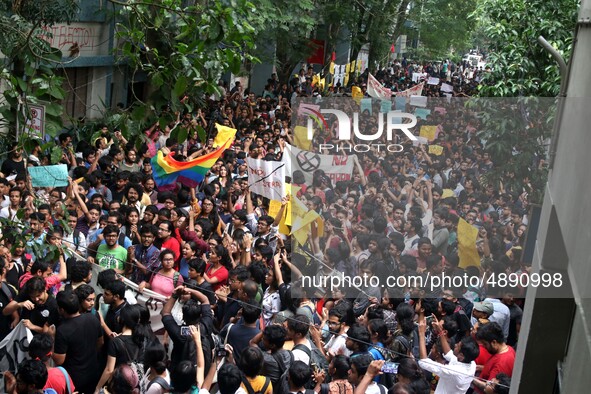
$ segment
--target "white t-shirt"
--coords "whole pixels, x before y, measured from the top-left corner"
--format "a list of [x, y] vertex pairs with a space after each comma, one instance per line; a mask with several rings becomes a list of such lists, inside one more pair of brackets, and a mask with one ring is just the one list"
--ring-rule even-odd
[[[304, 350], [298, 349], [292, 350], [292, 352], [294, 357], [294, 361], [301, 361], [308, 365], [310, 364], [310, 357]], [[304, 343], [301, 343], [305, 346], [309, 349], [310, 349], [310, 355], [311, 353], [311, 346], [310, 341], [306, 339]]]
[[[372, 381], [370, 385], [367, 388], [365, 392], [365, 394], [376, 394], [387, 393], [388, 389], [385, 387], [379, 384], [374, 381]], [[380, 386], [384, 388], [380, 390]]]
[[434, 394], [462, 394], [466, 392], [470, 386], [476, 371], [476, 365], [474, 361], [469, 364], [459, 362], [451, 350], [443, 356], [448, 360], [449, 364], [445, 365], [439, 363], [428, 358], [419, 360], [419, 366], [425, 370], [429, 371], [440, 377]]
[[347, 335], [345, 334], [338, 335], [333, 335], [324, 348], [326, 352], [330, 352], [336, 355], [342, 354], [349, 357], [352, 352], [346, 347], [346, 343]]

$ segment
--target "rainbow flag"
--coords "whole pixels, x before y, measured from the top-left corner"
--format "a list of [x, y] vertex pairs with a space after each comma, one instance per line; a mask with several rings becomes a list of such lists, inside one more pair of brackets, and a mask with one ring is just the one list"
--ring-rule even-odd
[[222, 155], [224, 151], [230, 147], [234, 141], [236, 130], [232, 129], [233, 133], [227, 134], [226, 142], [214, 151], [190, 161], [184, 162], [177, 161], [173, 158], [174, 152], [166, 156], [159, 150], [156, 156], [152, 157], [151, 161], [153, 172], [153, 177], [158, 187], [174, 184], [177, 181], [190, 187], [195, 187], [204, 179], [205, 175], [215, 163]]

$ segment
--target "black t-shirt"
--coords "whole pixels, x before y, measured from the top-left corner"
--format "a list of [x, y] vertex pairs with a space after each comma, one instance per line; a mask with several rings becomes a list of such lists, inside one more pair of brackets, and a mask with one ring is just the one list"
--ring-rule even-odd
[[25, 163], [24, 159], [19, 162], [14, 161], [12, 158], [8, 158], [3, 162], [0, 171], [4, 174], [5, 178], [15, 174], [18, 175], [26, 175]]
[[122, 328], [118, 320], [118, 317], [122, 309], [129, 304], [125, 301], [118, 307], [110, 306], [105, 316], [105, 323], [109, 328], [112, 332], [119, 333], [121, 332]]
[[[46, 302], [43, 304], [36, 304], [34, 310], [29, 310], [25, 308], [21, 308], [21, 319], [29, 319], [35, 326], [43, 327], [46, 323], [48, 326], [55, 325], [59, 322], [59, 313], [56, 299], [52, 294], [48, 294]], [[20, 303], [29, 300], [28, 295], [22, 292], [14, 299]]]
[[68, 371], [77, 389], [85, 387], [97, 385], [100, 373], [97, 358], [97, 340], [103, 335], [99, 320], [90, 313], [86, 313], [79, 316], [69, 319], [64, 320], [57, 328], [55, 340], [54, 353], [66, 355], [65, 360], [62, 366]]
[[121, 335], [114, 338], [109, 342], [108, 349], [108, 356], [115, 357], [116, 359], [116, 366], [133, 361], [137, 361], [141, 362], [143, 359], [143, 351], [133, 340], [131, 335]]
[[2, 311], [16, 296], [16, 290], [11, 286], [6, 283], [1, 283], [0, 294], [0, 342], [11, 330], [10, 325], [12, 320], [12, 316], [7, 316], [3, 315]]
[[15, 262], [13, 266], [10, 270], [6, 272], [6, 276], [5, 277], [6, 281], [18, 289], [19, 287], [19, 281], [20, 277], [24, 274], [25, 270], [24, 270], [23, 266]]
[[[171, 315], [164, 315], [162, 321], [164, 327], [174, 344], [171, 356], [171, 367], [168, 369], [173, 370], [181, 361], [188, 360], [195, 360], [196, 353], [195, 344], [191, 336], [181, 336], [181, 326], [177, 325], [174, 319]], [[213, 314], [209, 304], [201, 304], [201, 315], [199, 322], [201, 331], [202, 343], [206, 337], [208, 341], [213, 331]], [[203, 343], [206, 362], [206, 371], [209, 367], [208, 362], [212, 358], [205, 351], [208, 347], [211, 351], [211, 344]]]

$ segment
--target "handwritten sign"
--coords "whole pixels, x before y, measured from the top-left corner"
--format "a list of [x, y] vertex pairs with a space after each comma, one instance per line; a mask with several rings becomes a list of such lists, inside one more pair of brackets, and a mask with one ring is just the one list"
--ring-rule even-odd
[[429, 85], [438, 85], [440, 81], [440, 79], [435, 77], [429, 77], [427, 83]]
[[388, 100], [382, 100], [381, 103], [380, 113], [387, 113], [391, 111], [392, 109], [392, 101]]
[[405, 97], [396, 97], [395, 100], [395, 109], [398, 111], [404, 111], [406, 110], [406, 106], [407, 98]]
[[438, 156], [442, 154], [443, 152], [443, 147], [439, 145], [430, 145], [429, 148], [429, 154], [433, 154]]
[[247, 158], [249, 180], [252, 179], [250, 190], [254, 193], [273, 200], [281, 200], [281, 198], [285, 196], [284, 187], [284, 183], [286, 174], [285, 169], [285, 163], [269, 161]]
[[421, 126], [420, 131], [420, 136], [425, 138], [429, 141], [433, 141], [436, 138], [437, 126]]
[[361, 113], [362, 113], [367, 110], [371, 116], [372, 112], [372, 99], [370, 98], [365, 98], [361, 100]]
[[428, 115], [432, 114], [430, 109], [422, 108], [417, 108], [415, 111], [415, 116], [424, 120], [426, 120]]
[[427, 105], [427, 98], [426, 96], [412, 95], [410, 99], [410, 105], [415, 106], [422, 107], [426, 107]]
[[33, 187], [62, 187], [68, 185], [68, 176], [67, 165], [63, 164], [58, 165], [44, 166], [32, 167], [28, 167], [29, 175], [30, 175]]
[[442, 83], [440, 90], [444, 92], [452, 93], [453, 91], [453, 86], [445, 83]]

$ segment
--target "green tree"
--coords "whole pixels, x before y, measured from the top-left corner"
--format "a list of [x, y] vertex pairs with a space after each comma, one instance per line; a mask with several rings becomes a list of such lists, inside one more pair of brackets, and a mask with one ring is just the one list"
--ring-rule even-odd
[[[548, 53], [537, 42], [537, 37], [543, 35], [568, 61], [572, 47], [572, 39], [577, 17], [578, 0], [560, 0], [556, 2], [546, 2], [542, 0], [480, 0], [473, 15], [477, 19], [479, 36], [487, 38], [488, 49], [487, 63], [493, 70], [484, 74], [479, 93], [479, 97], [514, 97], [510, 102], [511, 110], [506, 112], [508, 103], [488, 105], [484, 107], [486, 115], [483, 119], [483, 129], [479, 135], [487, 141], [487, 147], [496, 165], [494, 171], [489, 174], [486, 181], [496, 183], [503, 179], [508, 179], [512, 189], [518, 192], [524, 190], [529, 193], [531, 202], [540, 203], [543, 197], [543, 186], [546, 182], [547, 170], [543, 164], [547, 151], [543, 144], [550, 136], [553, 107], [547, 100], [539, 100], [534, 97], [554, 97], [559, 93], [560, 79], [558, 66]], [[514, 115], [506, 116], [511, 111]]]
[[356, 59], [362, 47], [366, 44], [370, 44], [369, 65], [372, 66], [377, 62], [381, 61], [386, 56], [391, 45], [395, 41], [402, 31], [407, 17], [407, 10], [410, 0], [388, 0], [382, 1], [376, 0], [362, 1], [351, 2], [353, 9], [347, 22], [351, 32], [351, 59]]
[[289, 79], [291, 71], [315, 49], [309, 43], [320, 23], [322, 13], [313, 0], [303, 0], [295, 2], [283, 0], [258, 0], [256, 4], [256, 11], [249, 17], [257, 35], [257, 42], [274, 45], [275, 49], [273, 56], [263, 60], [276, 63], [279, 80], [285, 81]]
[[480, 0], [473, 15], [477, 20], [480, 28], [488, 38], [488, 63], [492, 68], [492, 72], [487, 74], [481, 87], [481, 97], [506, 97], [527, 96], [554, 97], [559, 93], [560, 79], [559, 70], [549, 53], [537, 43], [537, 37], [543, 35], [567, 60], [571, 55], [573, 31], [575, 27], [579, 2], [578, 0], [562, 0], [551, 2], [540, 0]]
[[450, 56], [456, 52], [462, 53], [470, 48], [471, 34], [475, 27], [476, 21], [473, 13], [476, 7], [476, 2], [468, 0], [425, 0], [415, 3], [408, 18], [416, 22], [420, 33], [420, 44], [424, 49], [423, 53], [430, 61]]
[[[165, 0], [120, 1], [108, 0], [119, 6], [114, 16], [117, 22], [116, 35], [120, 43], [115, 54], [120, 61], [125, 62], [132, 76], [142, 73], [148, 77], [147, 88], [141, 92], [133, 92], [136, 102], [132, 110], [126, 111], [115, 119], [127, 139], [143, 135], [142, 131], [158, 120], [161, 127], [175, 119], [175, 113], [193, 109], [203, 97], [218, 92], [217, 83], [223, 72], [230, 71], [238, 75], [245, 62], [256, 61], [253, 56], [255, 29], [251, 23], [251, 15], [258, 11], [253, 4], [245, 0], [233, 0], [225, 2]], [[179, 127], [174, 136], [180, 143], [187, 138], [187, 131]], [[139, 138], [135, 140], [139, 144], [143, 141]], [[183, 100], [186, 95], [190, 100]]]
[[[60, 64], [62, 56], [60, 51], [50, 46], [45, 40], [48, 34], [43, 28], [61, 22], [70, 23], [78, 11], [77, 2], [73, 0], [47, 1], [24, 1], [15, 2], [4, 0], [0, 2], [0, 50], [4, 55], [3, 68], [0, 72], [0, 78], [5, 86], [2, 102], [0, 106], [0, 127], [8, 128], [10, 139], [3, 139], [4, 144], [17, 135], [16, 126], [20, 125], [18, 132], [25, 147], [30, 143], [24, 143], [35, 136], [25, 128], [25, 119], [30, 118], [29, 105], [43, 103], [46, 109], [45, 132], [54, 137], [62, 127], [62, 107], [60, 103], [65, 96], [62, 86], [63, 80], [55, 74], [55, 67]], [[51, 150], [51, 143], [44, 147]]]

